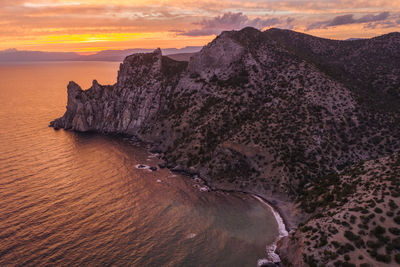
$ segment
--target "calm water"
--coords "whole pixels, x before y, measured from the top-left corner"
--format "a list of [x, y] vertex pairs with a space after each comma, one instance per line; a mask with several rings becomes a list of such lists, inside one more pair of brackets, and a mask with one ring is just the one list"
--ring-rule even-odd
[[76, 63], [40, 63], [34, 64], [0, 65], [0, 266], [10, 265], [39, 266], [45, 265], [116, 266], [256, 266], [257, 260], [265, 257], [265, 248], [277, 237], [277, 225], [269, 208], [249, 196], [216, 192], [201, 192], [193, 179], [172, 174], [167, 170], [152, 171], [134, 168], [138, 164], [156, 165], [158, 160], [147, 153], [145, 148], [136, 145], [127, 139], [90, 134], [79, 134], [62, 130], [56, 131], [47, 127], [51, 120], [62, 115], [66, 104], [66, 86], [69, 80], [74, 80], [87, 89], [95, 77], [101, 83], [115, 83], [118, 63], [86, 62]]

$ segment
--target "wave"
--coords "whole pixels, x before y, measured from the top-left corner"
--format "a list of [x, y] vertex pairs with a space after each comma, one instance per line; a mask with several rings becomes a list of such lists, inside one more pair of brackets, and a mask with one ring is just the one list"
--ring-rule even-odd
[[278, 254], [276, 254], [277, 242], [282, 238], [286, 236], [288, 236], [288, 231], [286, 230], [286, 226], [281, 216], [278, 211], [274, 208], [267, 202], [259, 196], [253, 195], [254, 197], [262, 203], [270, 208], [275, 218], [278, 225], [278, 230], [279, 234], [275, 241], [271, 245], [267, 246], [266, 250], [267, 252], [267, 259], [262, 259], [258, 260], [258, 262], [257, 266], [263, 266], [265, 263], [272, 262], [274, 263], [281, 262], [281, 260]]

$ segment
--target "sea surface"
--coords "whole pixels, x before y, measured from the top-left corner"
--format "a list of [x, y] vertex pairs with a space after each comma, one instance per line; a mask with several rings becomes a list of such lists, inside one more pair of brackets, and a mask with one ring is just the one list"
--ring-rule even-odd
[[208, 191], [200, 182], [189, 177], [174, 174], [165, 168], [153, 172], [147, 169], [138, 169], [137, 165], [157, 166], [157, 157], [148, 153], [145, 147], [128, 138], [78, 133], [48, 128], [49, 122], [64, 113], [67, 99], [66, 86], [71, 79], [85, 88], [90, 87], [92, 80], [96, 79], [102, 84], [114, 84], [119, 63], [97, 62], [55, 62], [46, 63], [0, 64], [0, 266], [256, 266], [258, 260], [266, 257], [266, 248], [278, 237], [278, 225], [269, 207], [249, 195]]

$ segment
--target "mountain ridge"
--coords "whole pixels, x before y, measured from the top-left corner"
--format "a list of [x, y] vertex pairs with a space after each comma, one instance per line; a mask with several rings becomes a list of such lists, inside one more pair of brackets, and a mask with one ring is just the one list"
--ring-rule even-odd
[[309, 204], [314, 200], [306, 198], [298, 202], [310, 186], [322, 183], [329, 175], [340, 173], [346, 168], [363, 161], [389, 156], [400, 149], [400, 116], [397, 111], [400, 105], [400, 61], [395, 60], [400, 54], [400, 34], [396, 33], [370, 39], [349, 42], [323, 39], [286, 30], [273, 29], [262, 32], [251, 27], [237, 31], [223, 32], [187, 62], [180, 62], [163, 56], [160, 49], [150, 53], [135, 54], [126, 58], [119, 68], [117, 84], [107, 86], [100, 85], [94, 80], [92, 87], [85, 91], [73, 82], [69, 83], [67, 111], [64, 116], [51, 122], [52, 127], [74, 130], [129, 134], [152, 144], [152, 151], [160, 152], [167, 166], [176, 171], [183, 171], [201, 176], [211, 187], [255, 193], [272, 202], [281, 212], [291, 228], [317, 212], [317, 207]]
[[[183, 83], [188, 79], [194, 79], [201, 82], [190, 84], [195, 88], [200, 86], [203, 87], [208, 87], [225, 88], [230, 86], [239, 87], [247, 84], [249, 75], [243, 72], [243, 76], [235, 74], [240, 73], [244, 70], [238, 68], [242, 64], [236, 64], [244, 58], [243, 46], [236, 46], [237, 42], [228, 36], [227, 40], [220, 42], [221, 38], [225, 38], [226, 35], [238, 33], [234, 31], [232, 32], [224, 32], [200, 52], [192, 57], [192, 58], [188, 65], [189, 73], [182, 80]], [[267, 44], [269, 49], [280, 56], [282, 53], [284, 57], [292, 56], [289, 52], [289, 54], [280, 47], [276, 45], [275, 40]], [[154, 55], [159, 58], [163, 58], [159, 52], [156, 52], [152, 54], [138, 54], [139, 56], [132, 56], [128, 57], [121, 66], [123, 66], [135, 63], [134, 62], [127, 62], [141, 57], [146, 57], [150, 58]], [[254, 34], [262, 36], [262, 32], [255, 29], [246, 28], [239, 33], [244, 33], [245, 35]], [[214, 53], [214, 49], [225, 49], [222, 47], [227, 45], [232, 45], [229, 50], [226, 51], [226, 56], [220, 56], [221, 51], [218, 50], [218, 53]], [[287, 81], [280, 80], [278, 85], [276, 80], [274, 86], [281, 87], [287, 86]], [[252, 54], [248, 53], [249, 58], [247, 60], [261, 61]], [[122, 90], [120, 88], [126, 86], [118, 81], [116, 87], [116, 91]], [[119, 132], [118, 126], [116, 129], [101, 129], [105, 132]], [[342, 101], [352, 99], [353, 92], [347, 92], [348, 96]], [[270, 60], [269, 64], [272, 65], [276, 63], [273, 58], [267, 58], [266, 62]], [[336, 112], [335, 108], [332, 105], [327, 112]], [[129, 76], [129, 70], [134, 69], [135, 68], [126, 68], [129, 69], [123, 76]], [[272, 73], [279, 76], [274, 79], [279, 78], [283, 79], [287, 77], [279, 77], [280, 73]], [[222, 44], [220, 48], [213, 48], [213, 45], [219, 45]], [[170, 107], [169, 112], [173, 111], [175, 107]], [[138, 132], [127, 131], [134, 134], [138, 134]], [[304, 79], [300, 81], [296, 81], [304, 84]], [[275, 93], [280, 94], [285, 91], [284, 90]], [[242, 90], [242, 88], [237, 88], [234, 90]], [[336, 86], [343, 87], [340, 83]], [[328, 104], [333, 105], [333, 100]], [[230, 49], [235, 46], [238, 49]], [[264, 32], [267, 33], [271, 32], [271, 30]], [[252, 91], [245, 88], [245, 91]], [[197, 75], [199, 77], [190, 78]], [[325, 79], [328, 77], [323, 77], [320, 79]], [[354, 102], [350, 106], [348, 107], [354, 106]], [[210, 63], [213, 64], [209, 69]], [[345, 109], [340, 112], [344, 113]], [[182, 67], [180, 71], [184, 71]], [[309, 96], [315, 98], [316, 96]], [[266, 77], [260, 77], [263, 79]], [[137, 62], [139, 64], [143, 63]], [[317, 105], [319, 104], [317, 100]]]
[[[28, 51], [13, 49], [9, 49], [0, 51], [0, 62], [19, 62], [42, 61], [109, 61], [118, 62], [123, 61], [124, 58], [132, 54], [137, 53], [142, 53], [151, 52], [155, 49], [143, 49], [137, 48], [139, 49], [111, 50], [104, 50], [91, 55], [83, 55], [73, 52], [56, 52], [34, 51]], [[184, 61], [188, 61], [188, 57], [183, 55], [179, 56], [181, 54], [190, 54], [199, 51], [201, 47], [193, 46], [188, 46], [180, 49], [174, 48], [169, 48], [163, 49], [164, 55], [169, 55], [173, 57], [179, 58]], [[174, 55], [178, 54], [178, 56]]]

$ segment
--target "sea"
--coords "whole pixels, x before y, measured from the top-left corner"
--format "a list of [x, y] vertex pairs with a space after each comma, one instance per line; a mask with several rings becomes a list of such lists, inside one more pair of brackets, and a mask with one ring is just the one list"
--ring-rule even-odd
[[119, 63], [105, 62], [32, 62], [27, 63], [0, 63], [0, 266], [256, 266], [259, 260], [265, 258], [267, 249], [278, 237], [278, 224], [271, 209], [257, 198], [247, 194], [211, 191], [198, 179], [173, 173], [166, 169], [151, 170], [147, 167], [156, 166], [160, 161], [156, 155], [149, 153], [146, 146], [129, 137], [114, 136], [58, 130], [48, 127], [50, 121], [63, 115], [67, 100], [66, 86], [71, 79], [85, 88], [89, 88], [94, 78], [101, 84], [115, 84]]

